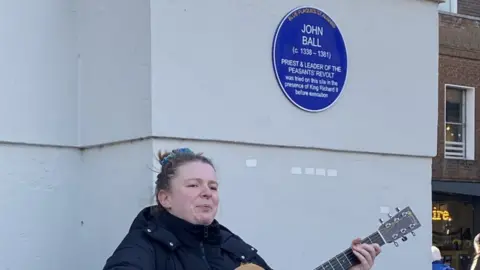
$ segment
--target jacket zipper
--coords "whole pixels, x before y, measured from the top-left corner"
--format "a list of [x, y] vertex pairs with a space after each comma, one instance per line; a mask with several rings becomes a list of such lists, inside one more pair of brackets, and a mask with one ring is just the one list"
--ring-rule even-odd
[[211, 268], [206, 258], [206, 256], [204, 248], [203, 242], [200, 242], [200, 246], [202, 254], [202, 258], [205, 263], [207, 267], [207, 269], [211, 270]]

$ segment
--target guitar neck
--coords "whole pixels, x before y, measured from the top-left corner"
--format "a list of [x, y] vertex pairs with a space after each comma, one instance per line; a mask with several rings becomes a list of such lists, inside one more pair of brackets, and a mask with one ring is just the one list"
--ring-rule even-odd
[[[358, 264], [360, 262], [356, 256], [353, 252], [351, 248], [348, 248], [323, 264], [313, 270], [346, 270], [353, 266]], [[363, 243], [371, 244], [375, 243], [381, 246], [385, 244], [385, 242], [379, 232], [375, 232], [361, 241]]]

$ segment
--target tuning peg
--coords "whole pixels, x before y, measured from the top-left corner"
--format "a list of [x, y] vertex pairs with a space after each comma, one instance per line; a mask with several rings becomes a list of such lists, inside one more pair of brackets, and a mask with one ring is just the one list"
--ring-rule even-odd
[[400, 212], [400, 209], [397, 207], [394, 209], [398, 212]]
[[393, 242], [396, 247], [398, 247], [400, 245], [395, 241]]
[[392, 218], [392, 215], [389, 213], [387, 214], [389, 218]]
[[411, 232], [412, 236], [416, 236], [415, 232]]
[[379, 217], [379, 221], [382, 225], [384, 221], [380, 218]]
[[409, 239], [405, 236], [404, 236], [401, 238], [403, 242], [407, 241]]

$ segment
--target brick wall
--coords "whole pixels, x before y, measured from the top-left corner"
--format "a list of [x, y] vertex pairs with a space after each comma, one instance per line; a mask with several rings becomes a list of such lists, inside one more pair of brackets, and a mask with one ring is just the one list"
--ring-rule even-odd
[[458, 5], [458, 13], [460, 14], [478, 17], [480, 17], [480, 1], [478, 0], [459, 0], [457, 1]]
[[[480, 181], [480, 109], [480, 81], [480, 21], [469, 18], [444, 14], [440, 14], [439, 23], [440, 23], [439, 36], [440, 49], [439, 64], [439, 97], [438, 142], [437, 157], [433, 158], [432, 169], [433, 179], [450, 179], [471, 181], [473, 180]], [[475, 160], [471, 161], [444, 159], [444, 85], [448, 83], [474, 87], [477, 89], [475, 102], [476, 112], [476, 124]], [[480, 4], [480, 0], [476, 0]]]

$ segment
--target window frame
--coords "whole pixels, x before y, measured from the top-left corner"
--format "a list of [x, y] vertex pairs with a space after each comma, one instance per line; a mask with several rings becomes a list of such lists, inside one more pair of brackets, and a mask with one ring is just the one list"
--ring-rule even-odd
[[[438, 10], [442, 12], [453, 13], [457, 14], [458, 12], [458, 0], [446, 0], [442, 3], [441, 1], [438, 5]], [[448, 9], [444, 10], [445, 9], [441, 9], [441, 5], [445, 5], [448, 4]]]
[[[444, 136], [444, 159], [452, 159], [475, 160], [475, 94], [474, 88], [460, 85], [449, 84], [445, 84], [444, 89], [444, 100], [443, 104], [444, 110], [443, 128]], [[449, 89], [462, 91], [462, 118], [460, 123], [454, 122], [447, 122], [447, 92]], [[460, 124], [462, 129], [462, 142], [446, 141], [447, 125], [457, 125]], [[461, 152], [457, 153], [459, 149]]]

